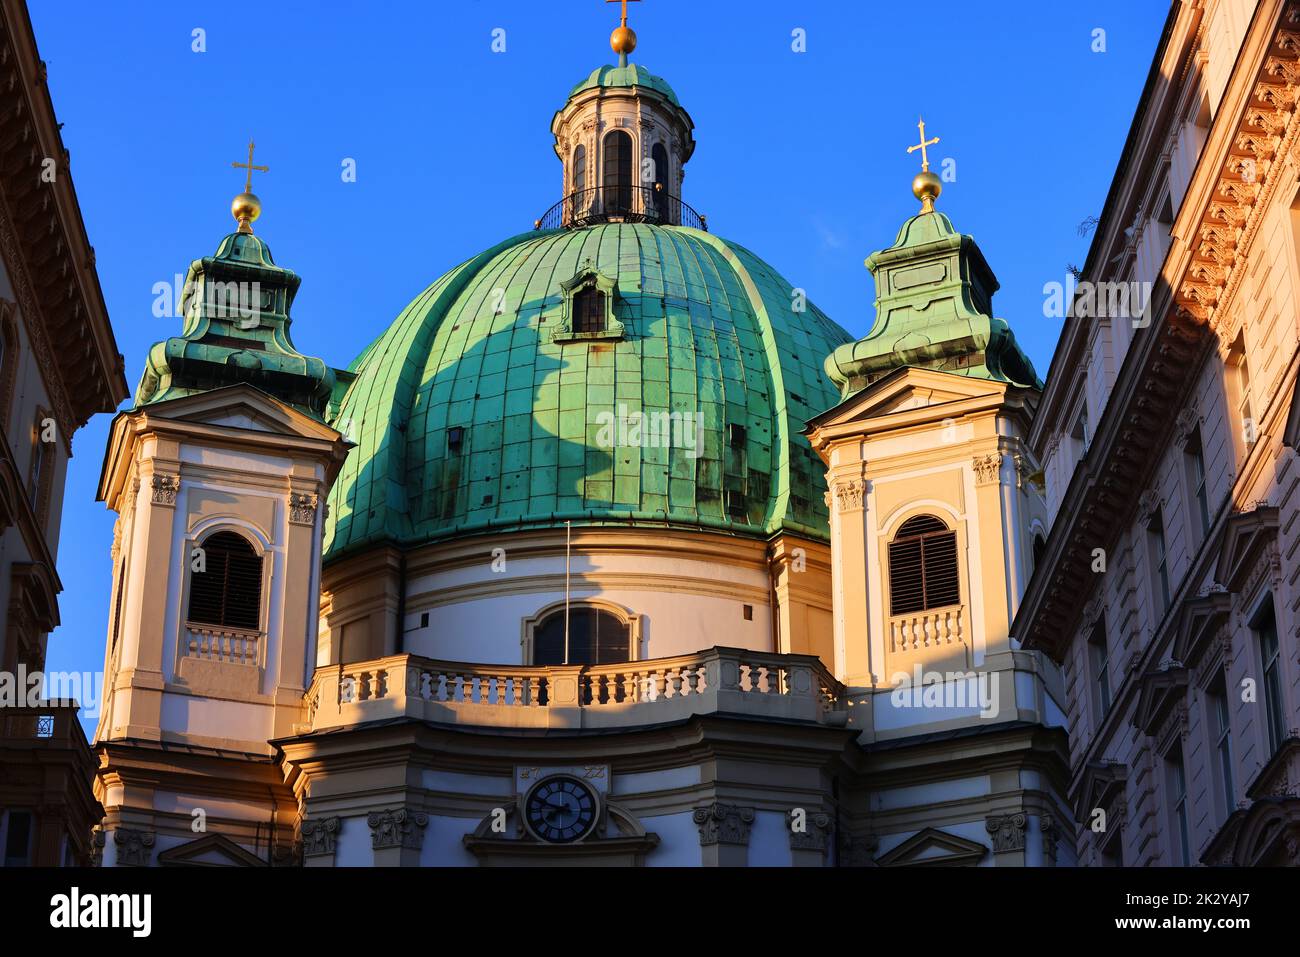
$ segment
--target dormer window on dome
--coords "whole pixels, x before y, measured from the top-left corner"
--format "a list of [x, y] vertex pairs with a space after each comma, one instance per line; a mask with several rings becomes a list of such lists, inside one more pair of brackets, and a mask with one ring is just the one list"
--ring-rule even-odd
[[625, 337], [625, 326], [615, 318], [614, 307], [617, 291], [617, 281], [597, 271], [587, 262], [572, 279], [560, 284], [564, 296], [561, 322], [553, 337], [553, 341], [559, 342], [589, 340], [617, 340]]

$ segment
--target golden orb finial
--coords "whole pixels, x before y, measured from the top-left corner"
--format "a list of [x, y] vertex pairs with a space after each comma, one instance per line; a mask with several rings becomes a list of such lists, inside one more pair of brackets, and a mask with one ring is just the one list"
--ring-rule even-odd
[[251, 234], [253, 231], [251, 223], [257, 220], [261, 212], [261, 201], [256, 195], [250, 192], [242, 192], [232, 200], [231, 209], [232, 215], [239, 224], [237, 232]]
[[929, 169], [927, 148], [940, 142], [939, 137], [933, 137], [927, 140], [925, 134], [925, 125], [923, 119], [919, 119], [920, 142], [908, 148], [907, 152], [910, 154], [920, 150], [922, 159], [922, 171], [913, 179], [912, 190], [915, 197], [922, 202], [922, 213], [934, 212], [934, 200], [938, 198], [942, 190], [941, 179]]
[[245, 187], [243, 192], [235, 197], [231, 206], [232, 214], [239, 224], [237, 232], [251, 234], [253, 230], [251, 224], [260, 216], [261, 203], [258, 197], [251, 192], [251, 176], [253, 171], [269, 171], [269, 167], [252, 165], [255, 145], [250, 138], [248, 149], [248, 161], [244, 163], [232, 163], [232, 167], [247, 170]]
[[613, 51], [619, 55], [619, 64], [621, 68], [627, 65], [627, 56], [635, 50], [637, 42], [636, 33], [628, 26], [627, 7], [628, 0], [606, 0], [606, 2], [621, 2], [621, 24], [611, 33], [610, 44]]
[[637, 42], [637, 35], [631, 28], [625, 25], [621, 25], [612, 32], [610, 40], [611, 47], [614, 52], [623, 56], [630, 54], [635, 50]]

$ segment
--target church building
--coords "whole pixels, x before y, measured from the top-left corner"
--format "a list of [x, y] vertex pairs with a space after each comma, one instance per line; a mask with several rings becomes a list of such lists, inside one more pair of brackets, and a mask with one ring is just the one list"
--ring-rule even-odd
[[1044, 385], [992, 303], [999, 283], [977, 244], [943, 214], [922, 125], [916, 212], [867, 263], [877, 286], [875, 325], [857, 342], [749, 248], [718, 236], [685, 199], [684, 172], [697, 146], [693, 120], [669, 83], [630, 59], [637, 41], [625, 18], [610, 40], [618, 60], [578, 81], [551, 120], [561, 199], [528, 231], [473, 254], [432, 282], [344, 369], [297, 351], [289, 334], [299, 278], [253, 230], [262, 206], [248, 184], [232, 205], [238, 228], [189, 266], [182, 329], [150, 350], [132, 405], [113, 421], [98, 494], [118, 516], [95, 795], [106, 810], [97, 841], [103, 865], [440, 866], [593, 864], [707, 866], [1073, 865], [1077, 834], [1069, 799], [1066, 688], [1050, 656], [1022, 648], [1010, 631], [1051, 521], [1033, 435]]

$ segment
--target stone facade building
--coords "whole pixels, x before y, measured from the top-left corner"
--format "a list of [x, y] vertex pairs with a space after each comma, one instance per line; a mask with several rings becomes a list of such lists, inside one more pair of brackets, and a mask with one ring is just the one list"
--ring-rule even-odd
[[1296, 390], [1300, 332], [1300, 4], [1286, 0], [1198, 0], [1174, 3], [1079, 285], [1083, 296], [1112, 284], [1150, 289], [1148, 308], [1100, 316], [1093, 311], [1068, 319], [1027, 444], [1043, 465], [1051, 528], [1012, 631], [1029, 648], [1044, 650], [1063, 665], [1070, 737], [1070, 800], [1079, 829], [1078, 860], [1086, 865], [1298, 864], [1300, 841], [1300, 636], [1299, 406]]
[[96, 412], [111, 411], [128, 393], [69, 167], [26, 8], [20, 0], [0, 1], [0, 676], [0, 845], [1, 863], [53, 865], [91, 860], [90, 827], [103, 813], [90, 792], [94, 761], [73, 704], [44, 701], [37, 689], [45, 668], [47, 636], [59, 623], [58, 595], [62, 587], [55, 567], [65, 478], [73, 433]]

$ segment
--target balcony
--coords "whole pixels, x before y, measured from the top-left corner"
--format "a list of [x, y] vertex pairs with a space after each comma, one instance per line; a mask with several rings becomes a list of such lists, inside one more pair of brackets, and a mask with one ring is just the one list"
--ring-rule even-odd
[[708, 231], [707, 219], [679, 198], [668, 194], [657, 184], [652, 187], [614, 186], [590, 188], [572, 193], [553, 206], [534, 223], [537, 229], [579, 228], [602, 223], [649, 223], [659, 225], [685, 226]]
[[397, 655], [365, 662], [319, 667], [305, 696], [308, 720], [296, 730], [303, 733], [401, 717], [438, 723], [509, 729], [609, 729], [670, 723], [693, 715], [720, 713], [844, 726], [846, 719], [844, 688], [815, 656], [769, 654], [717, 647], [692, 655], [595, 666], [504, 666], [437, 661], [413, 655]]

